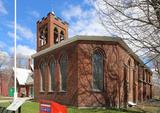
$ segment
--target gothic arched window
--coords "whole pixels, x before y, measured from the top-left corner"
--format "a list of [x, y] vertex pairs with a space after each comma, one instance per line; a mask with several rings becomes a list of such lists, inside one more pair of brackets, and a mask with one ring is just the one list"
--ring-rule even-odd
[[40, 28], [40, 46], [43, 46], [47, 44], [48, 42], [48, 26], [46, 24], [44, 27]]
[[104, 71], [103, 73], [104, 68], [103, 70], [104, 66], [104, 61], [103, 63], [104, 58], [103, 54], [99, 51], [95, 51], [92, 56], [92, 69], [93, 73], [92, 71], [93, 75], [93, 89], [98, 90], [103, 90], [104, 86], [103, 88], [104, 84], [104, 73], [103, 75]]
[[131, 60], [129, 58], [128, 63], [128, 90], [130, 93], [131, 87]]
[[57, 44], [58, 42], [58, 29], [56, 28], [54, 28], [54, 44]]
[[48, 27], [46, 25], [44, 31], [44, 36], [45, 44], [49, 43], [48, 42]]
[[41, 91], [45, 91], [45, 63], [43, 61], [40, 65], [40, 89]]
[[52, 60], [49, 65], [50, 74], [49, 79], [50, 80], [49, 83], [49, 87], [50, 91], [54, 91], [55, 89], [55, 84], [56, 86], [55, 81], [55, 62]]
[[60, 33], [60, 41], [63, 41], [64, 39], [64, 32], [62, 30]]
[[60, 88], [62, 91], [66, 91], [67, 87], [67, 56], [66, 55], [62, 55], [59, 62], [60, 66], [60, 73], [61, 83]]

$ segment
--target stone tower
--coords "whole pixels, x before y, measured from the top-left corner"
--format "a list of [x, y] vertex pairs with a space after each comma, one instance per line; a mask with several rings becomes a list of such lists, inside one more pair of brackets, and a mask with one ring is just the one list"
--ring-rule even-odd
[[68, 23], [64, 21], [62, 21], [62, 19], [58, 17], [56, 17], [56, 16], [53, 12], [49, 12], [47, 15], [47, 17], [43, 17], [42, 20], [37, 21], [37, 52], [43, 50], [47, 48], [55, 45], [59, 43], [68, 38]]

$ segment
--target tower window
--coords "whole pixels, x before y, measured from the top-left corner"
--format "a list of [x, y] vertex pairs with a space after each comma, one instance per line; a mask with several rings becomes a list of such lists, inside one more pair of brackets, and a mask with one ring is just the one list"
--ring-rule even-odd
[[48, 29], [47, 24], [46, 26], [40, 29], [40, 46], [43, 46], [47, 44], [48, 42]]
[[54, 30], [54, 44], [57, 44], [58, 42], [58, 29], [56, 27]]
[[100, 51], [95, 51], [93, 55], [92, 56], [92, 60], [93, 74], [93, 89], [96, 90], [103, 90], [103, 86], [104, 82], [102, 81], [104, 81], [103, 72], [103, 60], [104, 60], [103, 56]]
[[64, 32], [62, 30], [60, 33], [60, 41], [63, 41], [64, 39]]

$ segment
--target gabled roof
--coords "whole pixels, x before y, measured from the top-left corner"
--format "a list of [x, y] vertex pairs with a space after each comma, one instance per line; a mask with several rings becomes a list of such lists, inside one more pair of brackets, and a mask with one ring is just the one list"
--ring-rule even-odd
[[33, 76], [28, 76], [28, 80], [27, 78], [26, 83], [28, 85], [32, 85], [34, 82], [33, 78], [31, 77]]
[[[16, 74], [17, 80], [20, 85], [27, 85], [31, 84], [31, 81], [33, 85], [33, 80], [30, 80], [33, 78], [31, 77], [33, 73], [31, 70], [22, 68], [16, 68]], [[14, 71], [14, 68], [13, 69]]]
[[32, 58], [34, 58], [49, 52], [56, 49], [64, 46], [69, 44], [80, 40], [91, 41], [99, 41], [114, 42], [118, 43], [135, 59], [135, 60], [140, 63], [140, 65], [145, 67], [146, 68], [151, 72], [150, 70], [138, 56], [132, 51], [129, 47], [122, 39], [123, 38], [117, 37], [101, 36], [82, 36], [76, 35], [78, 36], [75, 36], [66, 40], [62, 41], [62, 42], [57, 44], [45, 49], [38, 52], [32, 55]]

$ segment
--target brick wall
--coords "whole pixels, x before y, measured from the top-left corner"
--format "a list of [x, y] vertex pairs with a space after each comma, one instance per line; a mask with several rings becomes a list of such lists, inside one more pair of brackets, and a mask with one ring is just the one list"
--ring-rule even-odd
[[[36, 100], [43, 99], [48, 100], [52, 100], [63, 103], [64, 104], [77, 106], [77, 79], [77, 56], [76, 52], [77, 48], [75, 44], [72, 44], [70, 45], [66, 47], [66, 46], [62, 48], [57, 49], [46, 54], [42, 56], [38, 57], [34, 59], [35, 68], [34, 75], [34, 90], [35, 98]], [[61, 56], [63, 53], [67, 55], [68, 56], [68, 60], [67, 77], [67, 91], [65, 92], [59, 90], [60, 86], [59, 67], [59, 60]], [[49, 89], [49, 75], [50, 77], [48, 63], [50, 62], [50, 58], [52, 58], [54, 57], [56, 63], [55, 65], [56, 65], [55, 75], [56, 85], [57, 86], [54, 92], [50, 92]], [[40, 92], [40, 75], [39, 64], [40, 64], [43, 59], [46, 63], [45, 70], [46, 68], [45, 81], [45, 90], [44, 92]], [[52, 55], [53, 57], [51, 57]]]
[[[143, 71], [148, 71], [142, 67], [140, 67], [139, 63], [124, 49], [118, 44], [114, 42], [92, 41], [77, 41], [59, 48], [52, 51], [41, 56], [34, 58], [35, 69], [34, 76], [35, 85], [34, 83], [35, 91], [35, 100], [41, 99], [50, 100], [54, 100], [61, 103], [81, 107], [105, 106], [111, 107], [115, 107], [124, 106], [126, 103], [123, 101], [132, 101], [137, 102], [141, 100], [142, 101], [148, 97], [143, 94], [145, 89], [144, 84], [150, 84], [143, 81], [140, 82], [140, 77], [144, 75]], [[99, 50], [103, 52], [104, 56], [104, 91], [94, 91], [92, 88], [92, 55], [95, 50]], [[67, 92], [59, 92], [59, 84], [60, 79], [59, 76], [59, 59], [63, 52], [68, 56], [67, 87]], [[53, 92], [49, 92], [49, 87], [48, 83], [49, 79], [49, 73], [48, 64], [52, 55], [56, 61], [56, 78], [55, 78], [57, 86], [56, 90]], [[39, 65], [43, 59], [46, 63], [46, 71], [45, 78], [46, 76], [45, 87], [45, 91], [40, 93], [40, 76]], [[151, 91], [147, 87], [146, 95], [150, 95]], [[124, 69], [126, 69], [126, 78], [124, 75]], [[151, 76], [151, 73], [148, 73], [148, 76]], [[129, 98], [126, 98], [126, 94], [127, 96]], [[128, 61], [130, 62], [128, 65]], [[140, 88], [141, 83], [142, 85]]]

